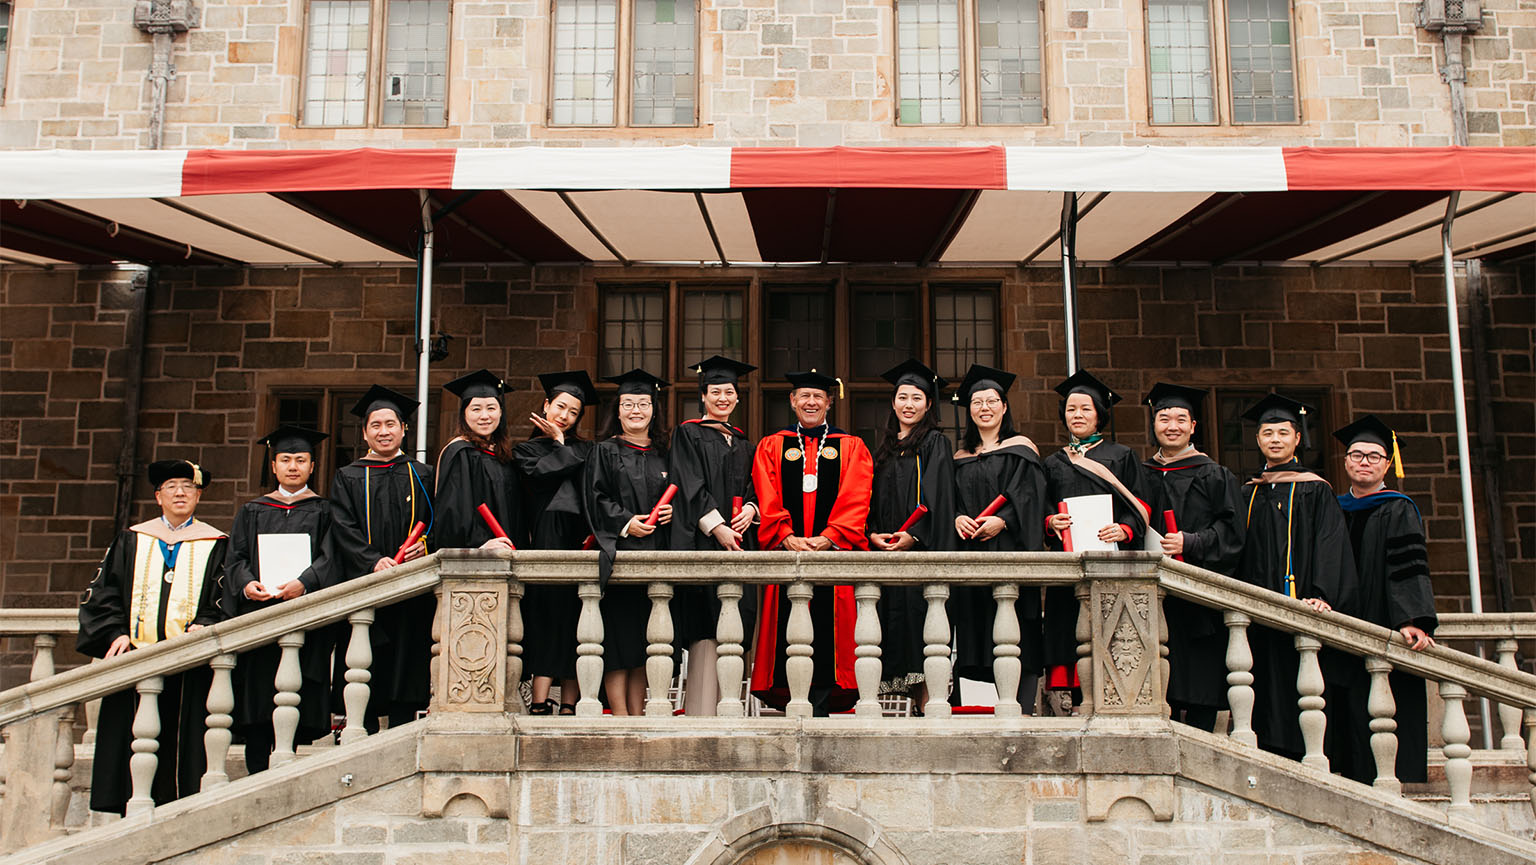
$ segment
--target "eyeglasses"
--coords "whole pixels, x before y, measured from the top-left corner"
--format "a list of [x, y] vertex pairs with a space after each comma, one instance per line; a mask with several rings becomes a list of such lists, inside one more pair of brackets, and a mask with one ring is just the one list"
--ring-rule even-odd
[[174, 481], [168, 481], [159, 488], [164, 492], [190, 492], [197, 488], [195, 484], [189, 481], [176, 482]]
[[618, 403], [618, 409], [622, 412], [629, 412], [638, 410], [642, 408], [650, 408], [650, 402], [632, 402], [626, 401]]
[[1003, 404], [1003, 399], [995, 398], [981, 399], [973, 400], [969, 403], [972, 408], [995, 408]]
[[1385, 462], [1388, 458], [1385, 454], [1381, 454], [1355, 451], [1350, 451], [1345, 454], [1347, 462], [1358, 463], [1363, 463], [1371, 466], [1375, 466]]

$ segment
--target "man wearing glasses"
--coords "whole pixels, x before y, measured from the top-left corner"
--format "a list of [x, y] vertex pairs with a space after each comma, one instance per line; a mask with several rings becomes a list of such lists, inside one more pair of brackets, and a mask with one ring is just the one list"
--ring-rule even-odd
[[[1355, 616], [1399, 632], [1414, 651], [1436, 645], [1431, 635], [1437, 622], [1421, 517], [1415, 502], [1405, 494], [1385, 488], [1389, 466], [1400, 480], [1404, 476], [1395, 432], [1373, 415], [1367, 415], [1333, 433], [1346, 448], [1345, 466], [1351, 490], [1337, 497], [1347, 525], [1358, 575]], [[1366, 784], [1373, 781], [1377, 772], [1370, 744], [1369, 687], [1355, 687], [1330, 706], [1330, 760], [1332, 768]], [[1404, 782], [1425, 782], [1428, 743], [1425, 683], [1419, 678], [1394, 670], [1388, 676], [1396, 707], [1398, 746], [1396, 776]]]

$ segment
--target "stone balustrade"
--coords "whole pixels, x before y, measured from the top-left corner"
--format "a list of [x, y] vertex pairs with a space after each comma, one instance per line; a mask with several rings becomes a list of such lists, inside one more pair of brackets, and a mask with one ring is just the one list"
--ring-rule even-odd
[[[852, 585], [856, 602], [854, 671], [860, 697], [855, 715], [879, 715], [874, 697], [881, 677], [881, 633], [875, 607], [884, 586], [920, 586], [928, 608], [923, 627], [927, 724], [964, 724], [948, 718], [952, 631], [945, 604], [954, 586], [989, 586], [996, 604], [994, 676], [1001, 685], [996, 717], [1018, 717], [1022, 709], [1012, 696], [1021, 673], [1016, 599], [1049, 585], [1072, 584], [1080, 604], [1076, 633], [1085, 715], [1139, 717], [1160, 723], [1166, 719], [1167, 629], [1160, 610], [1165, 593], [1221, 610], [1230, 633], [1227, 656], [1232, 742], [1254, 748], [1252, 655], [1246, 631], [1253, 623], [1292, 633], [1302, 662], [1296, 684], [1307, 766], [1326, 773], [1324, 679], [1316, 657], [1324, 646], [1359, 656], [1370, 676], [1371, 747], [1378, 766], [1377, 789], [1395, 794], [1396, 723], [1387, 674], [1396, 668], [1439, 683], [1452, 818], [1467, 813], [1472, 769], [1465, 701], [1473, 694], [1519, 711], [1525, 728], [1536, 727], [1536, 677], [1445, 647], [1414, 653], [1396, 633], [1340, 614], [1312, 612], [1304, 603], [1150, 553], [686, 553], [638, 552], [620, 555], [612, 579], [648, 587], [647, 716], [669, 716], [673, 710], [665, 695], [674, 675], [670, 600], [679, 585], [713, 585], [721, 603], [718, 633], [719, 715], [740, 717], [746, 665], [741, 600], [762, 584], [782, 585], [790, 608], [786, 639], [789, 718], [807, 718], [816, 637], [808, 605], [815, 585]], [[203, 790], [225, 785], [233, 695], [230, 674], [238, 653], [276, 642], [283, 652], [276, 676], [274, 767], [293, 760], [299, 701], [298, 653], [308, 631], [347, 621], [344, 746], [363, 739], [372, 658], [368, 635], [375, 608], [429, 591], [436, 592], [431, 712], [518, 713], [524, 621], [520, 602], [528, 585], [576, 582], [581, 603], [577, 670], [583, 694], [570, 725], [599, 724], [603, 634], [594, 553], [450, 550], [102, 663], [55, 675], [0, 693], [0, 727], [13, 746], [5, 749], [7, 791], [0, 817], [6, 845], [11, 850], [62, 832], [68, 805], [74, 707], [130, 687], [147, 697], [159, 692], [164, 677], [205, 664], [212, 668]], [[154, 815], [149, 789], [158, 761], [156, 700], [143, 699], [133, 723], [131, 815]]]

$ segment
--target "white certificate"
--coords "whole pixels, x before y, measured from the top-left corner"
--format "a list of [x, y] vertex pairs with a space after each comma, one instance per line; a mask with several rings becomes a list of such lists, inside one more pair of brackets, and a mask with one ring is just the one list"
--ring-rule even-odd
[[300, 576], [312, 563], [309, 534], [301, 533], [282, 533], [278, 534], [263, 534], [258, 536], [258, 570], [261, 584], [267, 591], [275, 593], [284, 585]]
[[1164, 553], [1161, 544], [1163, 536], [1154, 529], [1149, 526], [1147, 526], [1142, 548], [1143, 550], [1157, 553], [1161, 555]]
[[1113, 515], [1113, 497], [1109, 494], [1096, 494], [1065, 498], [1067, 512], [1072, 518], [1071, 532], [1073, 550], [1077, 552], [1118, 549], [1115, 543], [1100, 540], [1098, 533], [1100, 529], [1115, 522]]

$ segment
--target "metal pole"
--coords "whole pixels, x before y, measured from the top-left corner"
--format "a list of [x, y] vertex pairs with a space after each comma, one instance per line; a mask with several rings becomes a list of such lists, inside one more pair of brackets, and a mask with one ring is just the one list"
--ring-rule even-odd
[[430, 360], [430, 339], [432, 315], [432, 276], [434, 245], [433, 223], [430, 211], [430, 205], [427, 190], [418, 190], [423, 228], [423, 245], [419, 268], [420, 296], [419, 300], [417, 400], [420, 404], [416, 434], [416, 459], [425, 463], [427, 456], [428, 410], [428, 384]]
[[1075, 232], [1077, 216], [1076, 192], [1066, 192], [1064, 197], [1061, 221], [1060, 242], [1063, 277], [1063, 308], [1066, 342], [1067, 374], [1072, 375], [1078, 371], [1078, 327], [1075, 292], [1074, 266], [1075, 248]]
[[[1462, 509], [1462, 517], [1468, 573], [1471, 612], [1478, 615], [1483, 612], [1471, 472], [1471, 461], [1462, 366], [1458, 303], [1453, 270], [1452, 229], [1460, 193], [1453, 191], [1449, 196], [1445, 218], [1442, 227], [1442, 257], [1450, 346]], [[1484, 696], [1480, 701], [1481, 728], [1484, 750], [1491, 750], [1493, 746], [1489, 700]], [[1477, 647], [1479, 657], [1486, 657], [1483, 645], [1480, 641]]]

